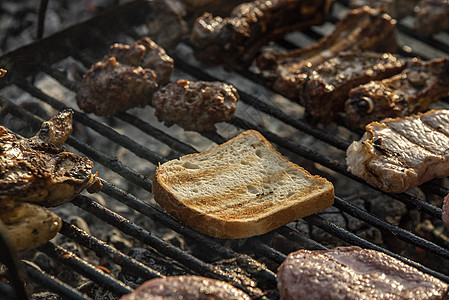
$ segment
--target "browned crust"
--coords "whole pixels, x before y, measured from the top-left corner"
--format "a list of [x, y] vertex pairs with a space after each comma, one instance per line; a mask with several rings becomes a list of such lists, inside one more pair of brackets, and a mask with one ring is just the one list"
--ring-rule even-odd
[[[170, 214], [182, 222], [203, 233], [215, 237], [232, 239], [245, 238], [265, 233], [303, 217], [322, 210], [333, 204], [334, 198], [334, 189], [332, 184], [325, 179], [318, 176], [311, 175], [303, 168], [291, 162], [281, 155], [259, 132], [252, 130], [248, 130], [241, 135], [255, 134], [261, 136], [265, 144], [290, 165], [313, 178], [321, 180], [322, 184], [317, 192], [306, 201], [297, 202], [295, 198], [303, 198], [304, 196], [293, 195], [289, 199], [293, 204], [289, 206], [285, 206], [280, 209], [272, 206], [273, 212], [272, 214], [255, 215], [248, 219], [226, 219], [202, 213], [193, 208], [186, 205], [166, 188], [166, 183], [160, 178], [163, 171], [159, 166], [156, 170], [153, 181], [153, 192], [155, 200]], [[197, 153], [185, 155], [189, 157], [196, 156], [201, 156], [219, 147], [225, 147], [231, 140], [211, 149], [207, 150], [201, 153]]]

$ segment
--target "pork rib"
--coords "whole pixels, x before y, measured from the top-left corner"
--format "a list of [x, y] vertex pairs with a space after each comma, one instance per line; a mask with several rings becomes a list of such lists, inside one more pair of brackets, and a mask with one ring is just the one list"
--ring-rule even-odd
[[431, 104], [444, 97], [449, 95], [449, 57], [444, 58], [440, 58], [425, 62], [418, 59], [414, 58], [401, 73], [389, 78], [378, 81], [373, 81], [354, 88], [349, 93], [348, 99], [345, 104], [346, 118], [348, 126], [355, 128], [364, 128], [365, 125], [373, 121], [381, 120], [387, 117], [402, 117], [426, 110]]
[[394, 52], [397, 47], [395, 28], [396, 21], [386, 14], [384, 8], [373, 9], [365, 6], [361, 8], [349, 11], [337, 24], [334, 31], [330, 34], [309, 47], [287, 51], [266, 51], [257, 57], [256, 61], [261, 75], [268, 86], [272, 86], [279, 93], [289, 98], [301, 101], [300, 95], [302, 91], [303, 85], [311, 71], [320, 64], [344, 51], [355, 50], [366, 50], [380, 52]]
[[435, 178], [449, 177], [449, 110], [433, 110], [423, 114], [415, 115], [403, 118], [387, 119], [381, 122], [372, 122], [366, 126], [366, 131], [361, 140], [353, 142], [347, 149], [346, 160], [349, 171], [355, 175], [364, 179], [370, 184], [387, 192], [400, 193]]
[[306, 113], [306, 117], [314, 121], [326, 124], [332, 121], [336, 117], [338, 113], [343, 112], [349, 91], [354, 87], [368, 82], [372, 80], [378, 80], [392, 76], [400, 72], [405, 68], [407, 64], [405, 60], [400, 60], [397, 56], [387, 53], [381, 53], [353, 51], [354, 52], [345, 52], [318, 65], [311, 73], [308, 77], [304, 85], [303, 92], [301, 96]]
[[281, 37], [291, 31], [309, 28], [314, 25], [322, 24], [330, 9], [332, 0], [256, 0], [251, 2], [244, 3], [234, 8], [228, 18], [214, 17], [209, 13], [204, 14], [196, 20], [191, 31], [190, 40], [193, 46], [195, 57], [202, 61], [214, 64], [223, 64], [223, 67], [229, 70], [234, 68], [238, 60], [248, 65], [261, 47], [270, 41]]

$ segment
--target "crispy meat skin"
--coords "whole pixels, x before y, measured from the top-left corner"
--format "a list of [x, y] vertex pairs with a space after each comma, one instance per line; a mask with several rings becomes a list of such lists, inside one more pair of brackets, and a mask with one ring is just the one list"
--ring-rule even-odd
[[67, 110], [42, 125], [41, 129], [37, 135], [28, 139], [19, 139], [14, 135], [8, 132], [4, 127], [0, 127], [0, 201], [9, 200], [33, 202], [48, 206], [55, 206], [71, 200], [85, 188], [93, 192], [98, 191], [101, 186], [98, 178], [92, 174], [93, 163], [88, 158], [79, 156], [65, 151], [63, 147], [59, 148], [54, 144], [61, 145], [71, 132], [73, 111]]
[[349, 126], [355, 128], [364, 128], [365, 125], [373, 121], [381, 120], [387, 117], [402, 117], [426, 110], [431, 104], [444, 97], [449, 95], [449, 57], [445, 57], [425, 62], [418, 59], [413, 59], [401, 73], [395, 76], [379, 81], [373, 81], [355, 88], [349, 92], [349, 99], [345, 102], [346, 119]]
[[448, 158], [449, 150], [449, 110], [438, 110], [402, 118], [386, 119], [381, 122], [372, 122], [366, 126], [366, 131], [360, 141], [354, 141], [348, 148], [346, 154], [346, 161], [350, 172], [357, 176], [362, 178], [372, 185], [387, 192], [400, 193], [417, 186], [434, 178], [440, 178], [449, 176], [449, 162]]
[[155, 113], [159, 121], [164, 121], [165, 126], [170, 126], [176, 123], [186, 130], [197, 131], [202, 131], [215, 130], [215, 123], [228, 120], [232, 117], [236, 107], [235, 104], [238, 100], [239, 96], [235, 88], [231, 85], [220, 82], [208, 82], [200, 81], [196, 82], [185, 80], [178, 80], [178, 81], [167, 85], [154, 94], [152, 103], [156, 110]]
[[60, 229], [62, 225], [62, 221], [55, 213], [44, 207], [35, 204], [7, 199], [0, 199], [0, 220], [5, 224], [5, 234], [11, 246], [18, 251], [32, 249], [45, 243], [54, 237]]
[[236, 65], [238, 60], [248, 64], [256, 54], [260, 47], [290, 31], [305, 29], [315, 25], [322, 24], [330, 8], [331, 0], [257, 0], [241, 4], [235, 8], [227, 18], [213, 17], [210, 13], [206, 13], [197, 19], [191, 31], [190, 40], [194, 48], [194, 55], [200, 60], [214, 64], [222, 64], [225, 69], [233, 69]]
[[301, 95], [303, 86], [309, 74], [316, 66], [329, 59], [336, 56], [343, 51], [358, 50], [381, 52], [394, 52], [397, 47], [395, 32], [395, 27], [396, 21], [386, 14], [383, 8], [374, 9], [367, 7], [351, 10], [338, 22], [334, 31], [329, 35], [321, 39], [308, 47], [289, 51], [266, 51], [256, 58], [256, 63], [260, 70], [260, 74], [264, 79], [267, 85], [273, 87], [273, 89], [289, 98], [301, 101]]
[[418, 32], [423, 35], [428, 36], [435, 34], [441, 31], [449, 29], [449, 0], [422, 0], [417, 6], [417, 14], [415, 27]]
[[151, 69], [156, 73], [156, 80], [159, 85], [163, 85], [169, 82], [171, 73], [174, 68], [174, 60], [166, 54], [165, 50], [159, 46], [149, 38], [143, 38], [135, 42], [132, 46], [117, 43], [111, 46], [108, 55], [110, 57], [115, 57], [118, 62], [122, 64]]
[[385, 6], [389, 15], [396, 19], [402, 18], [412, 14], [416, 5], [420, 0], [350, 0], [348, 5], [352, 8], [358, 8], [366, 5], [372, 7], [376, 7]]
[[99, 116], [110, 116], [137, 106], [143, 107], [151, 102], [152, 95], [157, 89], [156, 74], [150, 69], [125, 65], [118, 62], [114, 56], [105, 60], [94, 64], [83, 77], [81, 86], [76, 96], [78, 106], [87, 113], [92, 112]]
[[339, 247], [328, 250], [299, 250], [289, 254], [278, 270], [277, 274], [279, 291], [281, 300], [300, 299], [347, 299], [446, 299], [448, 291], [448, 285], [440, 280], [422, 272], [386, 254], [372, 250], [359, 248], [355, 246]]
[[344, 111], [345, 103], [350, 89], [361, 84], [367, 83], [372, 80], [379, 80], [397, 74], [406, 67], [406, 62], [398, 59], [395, 55], [387, 53], [377, 53], [365, 51], [355, 51], [351, 52], [345, 52], [320, 64], [312, 71], [304, 85], [302, 97], [307, 117], [314, 121], [326, 124], [334, 120], [338, 113]]

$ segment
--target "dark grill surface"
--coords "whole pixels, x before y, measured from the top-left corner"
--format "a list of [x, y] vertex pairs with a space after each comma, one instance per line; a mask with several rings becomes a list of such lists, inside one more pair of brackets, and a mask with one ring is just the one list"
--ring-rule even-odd
[[[235, 85], [241, 97], [234, 119], [218, 126], [218, 132], [196, 133], [186, 132], [175, 126], [166, 128], [155, 119], [153, 108], [134, 109], [110, 118], [100, 118], [80, 112], [74, 100], [82, 75], [92, 63], [102, 58], [110, 44], [117, 42], [130, 43], [144, 35], [141, 26], [149, 9], [145, 1], [136, 1], [108, 11], [92, 20], [76, 25], [42, 40], [4, 55], [0, 59], [0, 65], [9, 71], [7, 80], [0, 81], [2, 92], [0, 98], [0, 123], [8, 128], [13, 123], [28, 124], [17, 129], [17, 133], [30, 126], [35, 129], [47, 116], [44, 111], [33, 106], [20, 104], [26, 99], [55, 112], [68, 107], [75, 109], [75, 131], [66, 142], [68, 150], [87, 156], [94, 161], [104, 185], [99, 202], [98, 196], [84, 193], [64, 207], [76, 206], [98, 222], [111, 225], [128, 237], [155, 250], [161, 258], [150, 264], [129, 256], [127, 247], [120, 250], [65, 220], [59, 235], [79, 244], [122, 270], [121, 275], [109, 274], [72, 251], [50, 242], [38, 249], [58, 265], [89, 279], [116, 297], [131, 292], [134, 287], [125, 277], [129, 275], [146, 280], [167, 275], [158, 266], [168, 262], [168, 266], [179, 266], [189, 274], [198, 274], [227, 281], [240, 288], [254, 298], [277, 298], [275, 271], [290, 250], [302, 248], [311, 249], [325, 249], [333, 244], [303, 233], [300, 223], [311, 231], [318, 230], [337, 240], [338, 245], [350, 244], [381, 251], [449, 283], [449, 263], [448, 239], [430, 237], [377, 216], [356, 201], [359, 194], [372, 195], [388, 201], [404, 203], [407, 209], [415, 211], [438, 224], [441, 214], [440, 206], [422, 200], [419, 193], [388, 194], [376, 190], [348, 172], [344, 163], [345, 151], [352, 140], [360, 139], [361, 132], [352, 132], [337, 122], [325, 128], [311, 126], [301, 120], [303, 108], [264, 87], [250, 70], [227, 73], [220, 68], [202, 65], [193, 58], [189, 45], [184, 43], [173, 49], [165, 49], [175, 61], [175, 71], [171, 78], [229, 81]], [[238, 241], [219, 240], [205, 236], [183, 225], [168, 215], [151, 199], [151, 177], [156, 165], [178, 156], [203, 150], [227, 140], [245, 129], [257, 129], [284, 154], [313, 173], [325, 176], [336, 185], [335, 203], [330, 213], [318, 213], [262, 236]], [[2, 247], [0, 256], [8, 267], [9, 283], [0, 283], [0, 294], [8, 298], [23, 298], [22, 289], [16, 275], [29, 278], [35, 284], [60, 295], [64, 299], [88, 299], [93, 295], [86, 290], [71, 286], [53, 275], [53, 270], [41, 270], [25, 256], [18, 262], [19, 274], [6, 256], [7, 250]], [[444, 32], [432, 38], [419, 37], [406, 20], [398, 22], [398, 34], [402, 55], [419, 56], [425, 59], [445, 56], [449, 51], [449, 33]], [[336, 2], [327, 23], [306, 32], [290, 34], [276, 45], [283, 48], [303, 47], [328, 33], [344, 12], [348, 10], [345, 1]], [[348, 223], [355, 219], [397, 241], [398, 247], [388, 247], [369, 236], [359, 235], [353, 230], [341, 226], [331, 217], [335, 214], [343, 215]], [[444, 179], [428, 183], [420, 187], [426, 197], [441, 199], [449, 192]], [[184, 238], [190, 250], [165, 239], [150, 226], [143, 226], [150, 221]], [[448, 106], [446, 99], [436, 104], [435, 108]], [[50, 81], [57, 92], [40, 83]], [[414, 249], [413, 253], [401, 251], [403, 246]], [[127, 218], [128, 213], [138, 215], [138, 219]], [[235, 266], [246, 271], [237, 273]], [[110, 145], [111, 150], [105, 149], [102, 144]]]

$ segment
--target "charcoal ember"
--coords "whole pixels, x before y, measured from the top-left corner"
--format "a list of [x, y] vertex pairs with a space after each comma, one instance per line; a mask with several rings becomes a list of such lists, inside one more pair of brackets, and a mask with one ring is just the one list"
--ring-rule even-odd
[[194, 48], [194, 56], [200, 60], [213, 64], [222, 64], [224, 68], [230, 70], [237, 66], [239, 59], [248, 65], [261, 47], [271, 41], [281, 37], [288, 32], [295, 30], [306, 29], [323, 23], [330, 8], [331, 1], [323, 0], [298, 0], [257, 0], [250, 2], [244, 3], [234, 8], [228, 18], [214, 17], [207, 12], [197, 19], [193, 26], [190, 36], [190, 40]]
[[121, 294], [115, 293], [107, 289], [102, 285], [91, 281], [90, 281], [83, 284], [76, 289], [85, 294], [94, 300], [114, 300], [119, 299], [120, 295]]
[[41, 292], [39, 293], [35, 293], [31, 295], [31, 300], [63, 300], [63, 298], [59, 295], [55, 293], [49, 292]]
[[108, 244], [112, 244], [116, 249], [121, 250], [128, 249], [132, 247], [133, 243], [125, 238], [122, 233], [118, 230], [114, 229], [110, 231], [109, 230], [106, 236], [106, 241]]
[[[127, 254], [131, 257], [144, 264], [151, 267], [154, 270], [164, 275], [169, 276], [183, 275], [188, 274], [192, 274], [192, 271], [186, 268], [174, 260], [170, 260], [162, 256], [153, 250], [149, 249], [141, 248], [131, 248]], [[150, 278], [144, 278], [137, 275], [132, 271], [126, 268], [124, 265], [121, 271], [117, 277], [131, 287], [136, 288]]]

